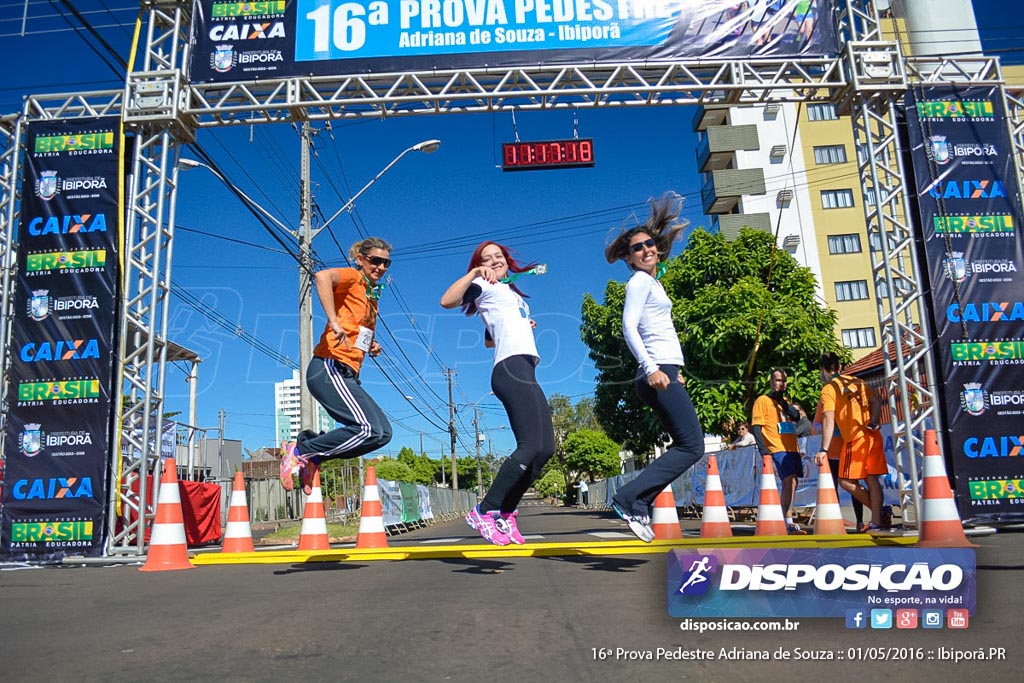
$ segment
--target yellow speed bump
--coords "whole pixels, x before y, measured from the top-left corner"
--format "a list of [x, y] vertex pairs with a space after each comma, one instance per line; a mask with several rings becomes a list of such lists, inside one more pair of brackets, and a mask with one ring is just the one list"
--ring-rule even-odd
[[674, 548], [757, 548], [761, 547], [800, 548], [857, 547], [911, 545], [917, 541], [916, 536], [900, 537], [874, 537], [864, 534], [846, 534], [844, 535], [739, 537], [727, 538], [701, 538], [664, 540], [647, 543], [637, 540], [547, 543], [500, 546], [486, 544], [464, 545], [413, 545], [366, 549], [346, 548], [312, 551], [274, 550], [238, 553], [199, 553], [192, 556], [191, 561], [197, 565], [257, 564], [290, 564], [310, 562], [355, 562], [465, 558], [501, 558], [563, 556], [604, 556], [664, 553]]

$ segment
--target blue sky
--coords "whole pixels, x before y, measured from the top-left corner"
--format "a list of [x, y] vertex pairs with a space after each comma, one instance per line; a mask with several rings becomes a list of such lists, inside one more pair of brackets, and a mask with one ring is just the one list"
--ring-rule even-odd
[[[417, 430], [425, 431], [428, 450], [447, 440], [437, 427], [447, 422], [447, 387], [442, 367], [456, 369], [456, 403], [480, 403], [483, 423], [494, 435], [496, 449], [511, 448], [501, 407], [488, 393], [492, 352], [482, 347], [482, 323], [440, 308], [437, 301], [447, 286], [464, 272], [473, 247], [485, 237], [510, 244], [525, 260], [548, 263], [549, 274], [520, 281], [530, 298], [542, 360], [539, 378], [546, 392], [567, 394], [575, 399], [592, 393], [594, 372], [579, 337], [579, 309], [585, 291], [600, 297], [609, 278], [625, 278], [625, 268], [606, 265], [601, 254], [606, 240], [620, 225], [645, 217], [645, 199], [672, 191], [695, 198], [698, 188], [688, 107], [580, 113], [580, 136], [595, 138], [596, 168], [506, 173], [496, 166], [501, 141], [514, 140], [511, 115], [454, 115], [339, 124], [317, 136], [313, 176], [317, 201], [327, 216], [406, 147], [433, 137], [443, 140], [437, 153], [407, 155], [358, 200], [356, 214], [339, 218], [332, 231], [346, 251], [360, 232], [382, 236], [394, 245], [391, 284], [381, 299], [381, 314], [394, 336], [377, 329], [387, 354], [380, 360], [392, 378], [416, 376], [412, 384], [395, 390], [372, 364], [365, 365], [364, 383], [396, 421], [395, 448], [419, 444]], [[212, 174], [196, 169], [182, 176], [178, 225], [175, 252], [175, 282], [285, 356], [297, 356], [297, 271], [288, 255], [232, 243], [189, 231], [198, 230], [274, 248], [278, 247]], [[256, 444], [272, 438], [272, 384], [288, 371], [184, 306], [173, 309], [172, 339], [200, 353], [203, 424], [214, 424], [220, 406], [228, 412], [228, 435]], [[249, 129], [200, 133], [199, 140], [242, 189], [285, 221], [298, 219], [298, 138], [289, 126], [272, 127]], [[517, 114], [521, 139], [572, 137], [572, 113]], [[343, 264], [335, 241], [325, 231], [313, 242], [316, 253], [329, 265]], [[182, 372], [169, 372], [168, 407], [175, 410], [186, 391]], [[402, 398], [411, 394], [422, 411], [435, 414], [432, 425]], [[460, 413], [470, 430], [471, 410]], [[322, 330], [323, 317], [317, 312], [315, 327]], [[693, 200], [688, 210], [700, 212]]]
[[[427, 452], [447, 451], [447, 387], [442, 368], [455, 368], [461, 450], [472, 447], [472, 402], [481, 407], [480, 424], [498, 452], [506, 454], [515, 446], [502, 408], [488, 390], [492, 353], [482, 346], [482, 322], [439, 308], [440, 295], [464, 270], [474, 246], [485, 237], [510, 244], [524, 260], [548, 263], [549, 274], [521, 281], [538, 324], [537, 338], [542, 360], [538, 377], [547, 394], [562, 393], [575, 400], [592, 394], [595, 373], [579, 334], [579, 307], [585, 291], [600, 298], [608, 279], [625, 279], [624, 265], [608, 266], [601, 255], [607, 239], [621, 226], [646, 217], [645, 201], [673, 190], [687, 198], [685, 209], [694, 225], [707, 224], [700, 211], [690, 106], [602, 110], [484, 114], [462, 114], [335, 122], [329, 132], [319, 123], [312, 172], [315, 201], [328, 216], [406, 147], [430, 138], [443, 140], [437, 153], [407, 155], [360, 198], [352, 215], [344, 214], [314, 241], [314, 252], [329, 266], [344, 265], [335, 240], [345, 249], [363, 233], [381, 236], [393, 243], [392, 283], [381, 300], [381, 313], [392, 334], [377, 330], [386, 351], [381, 365], [401, 386], [394, 388], [371, 362], [364, 367], [364, 384], [393, 419], [396, 434], [389, 450], [419, 445], [421, 431]], [[181, 174], [173, 271], [174, 285], [282, 356], [298, 358], [297, 266], [224, 185], [208, 171], [198, 168]], [[226, 412], [226, 438], [240, 439], [249, 450], [274, 443], [273, 383], [290, 376], [290, 370], [174, 297], [170, 317], [170, 337], [200, 354], [199, 424], [215, 427], [220, 409]], [[121, 87], [111, 69], [57, 17], [29, 19], [29, 36], [19, 37], [21, 7], [4, 7], [0, 46], [5, 57], [32, 55], [32, 69], [16, 73], [0, 90], [0, 112], [18, 112], [23, 94], [74, 91], [77, 82], [86, 90]], [[277, 125], [200, 131], [198, 141], [234, 183], [287, 225], [298, 223], [299, 136], [290, 125]], [[499, 169], [501, 142], [571, 138], [576, 130], [580, 137], [595, 138], [595, 168], [504, 173]], [[127, 56], [131, 31], [117, 24], [135, 20], [123, 0], [75, 3], [108, 42]], [[169, 367], [164, 408], [188, 413], [184, 368]], [[32, 3], [33, 14], [54, 15], [49, 4]], [[318, 335], [324, 320], [316, 304], [314, 326]]]

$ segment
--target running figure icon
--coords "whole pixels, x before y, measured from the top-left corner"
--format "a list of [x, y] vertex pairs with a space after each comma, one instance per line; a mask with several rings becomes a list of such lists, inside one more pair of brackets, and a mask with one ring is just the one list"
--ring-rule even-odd
[[678, 592], [681, 594], [685, 594], [690, 586], [706, 582], [708, 579], [705, 573], [711, 570], [710, 563], [710, 558], [707, 556], [702, 556], [700, 560], [695, 560], [689, 568], [690, 575], [684, 583], [679, 587]]

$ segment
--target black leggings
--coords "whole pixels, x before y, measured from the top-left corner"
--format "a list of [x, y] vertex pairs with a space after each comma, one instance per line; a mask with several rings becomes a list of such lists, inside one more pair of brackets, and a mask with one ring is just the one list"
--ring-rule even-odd
[[673, 440], [670, 448], [652, 462], [634, 479], [619, 489], [613, 496], [613, 500], [625, 513], [649, 517], [654, 499], [661, 491], [703, 457], [704, 451], [703, 433], [691, 400], [684, 386], [677, 379], [679, 367], [675, 365], [659, 365], [660, 369], [669, 377], [669, 386], [664, 390], [656, 390], [648, 385], [646, 377], [641, 371], [634, 380], [634, 385], [640, 400], [654, 411], [665, 430]]
[[514, 512], [523, 496], [554, 452], [555, 442], [549, 404], [535, 377], [535, 357], [517, 354], [501, 361], [493, 369], [491, 383], [492, 390], [504, 406], [517, 442], [517, 448], [503, 464], [479, 507], [483, 511], [499, 510], [504, 513]]

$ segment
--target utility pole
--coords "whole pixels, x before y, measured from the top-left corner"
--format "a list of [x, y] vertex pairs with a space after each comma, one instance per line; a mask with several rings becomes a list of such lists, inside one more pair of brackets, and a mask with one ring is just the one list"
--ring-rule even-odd
[[451, 367], [446, 370], [448, 389], [449, 411], [449, 422], [451, 469], [451, 474], [452, 490], [458, 490], [458, 479], [457, 466], [456, 447], [457, 433], [454, 419], [455, 411], [453, 399], [453, 394], [452, 377], [455, 372]]
[[481, 465], [480, 442], [480, 436], [478, 421], [478, 408], [474, 405], [474, 418], [473, 422], [475, 434], [476, 464], [477, 468], [477, 494], [478, 496], [482, 495], [482, 474]]
[[312, 143], [312, 133], [308, 121], [302, 123], [300, 165], [301, 179], [300, 226], [297, 234], [299, 266], [299, 372], [300, 407], [300, 430], [314, 429], [314, 417], [315, 411], [314, 400], [308, 389], [306, 381], [307, 367], [312, 357], [313, 348], [312, 339], [312, 266], [311, 243], [314, 237], [312, 226], [312, 199], [310, 177], [310, 147]]
[[218, 441], [218, 480], [223, 478], [222, 468], [223, 460], [224, 434], [225, 412], [222, 408], [219, 412]]

